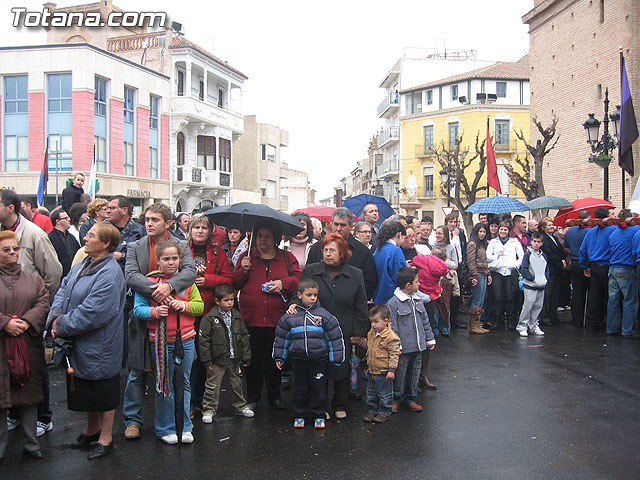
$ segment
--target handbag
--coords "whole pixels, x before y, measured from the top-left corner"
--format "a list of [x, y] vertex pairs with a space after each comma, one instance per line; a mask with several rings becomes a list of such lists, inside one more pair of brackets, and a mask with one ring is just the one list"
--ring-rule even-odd
[[5, 337], [4, 342], [5, 352], [10, 373], [10, 384], [19, 387], [24, 387], [25, 383], [30, 377], [31, 372], [30, 367], [30, 362], [28, 350], [24, 334], [15, 337], [11, 336]]

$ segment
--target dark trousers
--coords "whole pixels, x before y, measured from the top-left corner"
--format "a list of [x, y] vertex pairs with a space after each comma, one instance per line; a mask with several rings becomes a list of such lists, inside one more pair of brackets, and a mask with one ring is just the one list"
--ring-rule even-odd
[[[48, 366], [45, 357], [43, 356], [42, 388], [43, 396], [43, 401], [37, 404], [37, 421], [47, 424], [52, 421], [52, 411], [50, 407], [50, 388]], [[13, 407], [8, 410], [8, 417], [18, 420], [20, 415], [18, 407]]]
[[589, 291], [590, 279], [584, 275], [584, 271], [580, 266], [578, 260], [572, 260], [570, 268], [572, 287], [571, 306], [572, 324], [575, 326], [582, 326], [585, 320], [585, 308], [588, 291]]
[[293, 395], [293, 404], [296, 418], [305, 418], [310, 415], [314, 418], [324, 418], [324, 415], [327, 410], [326, 385], [326, 360], [320, 360], [302, 359], [294, 358], [293, 363], [294, 384]]
[[512, 275], [504, 276], [496, 272], [492, 275], [493, 307], [493, 314], [499, 324], [501, 322], [503, 314], [506, 314], [508, 321], [514, 322], [515, 318], [514, 309], [514, 292]]
[[544, 293], [543, 308], [539, 318], [546, 319], [554, 323], [558, 322], [557, 312], [559, 293], [560, 282], [561, 273], [557, 271], [551, 272], [550, 270], [549, 276]]
[[596, 329], [603, 328], [608, 300], [608, 275], [609, 265], [590, 264], [590, 268], [591, 276], [588, 296], [587, 315], [587, 325], [592, 328]]
[[[334, 412], [337, 410], [346, 410], [347, 408], [349, 387], [350, 383], [350, 378], [348, 377], [343, 379], [333, 381], [334, 390], [334, 394], [332, 398], [331, 407]], [[295, 382], [295, 376], [294, 379]]]
[[558, 292], [558, 306], [566, 307], [570, 305], [571, 299], [571, 272], [563, 270], [560, 275]]
[[275, 332], [275, 327], [247, 327], [250, 335], [251, 359], [250, 365], [245, 370], [247, 389], [247, 403], [260, 403], [263, 386], [263, 382], [266, 384], [268, 399], [270, 403], [280, 399], [280, 390], [281, 376], [280, 372], [275, 365], [272, 354]]
[[206, 369], [200, 360], [199, 345], [199, 328], [202, 316], [195, 318], [194, 328], [196, 332], [195, 345], [196, 356], [192, 364], [190, 383], [192, 392], [190, 409], [194, 411], [198, 408], [202, 408], [205, 389], [205, 385], [207, 377]]

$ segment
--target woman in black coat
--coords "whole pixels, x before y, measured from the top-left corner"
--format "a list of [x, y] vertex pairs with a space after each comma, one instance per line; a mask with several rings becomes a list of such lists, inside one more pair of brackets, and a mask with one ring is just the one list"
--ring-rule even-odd
[[[319, 286], [319, 294], [318, 298], [320, 305], [336, 317], [340, 325], [345, 343], [348, 344], [350, 338], [354, 336], [364, 337], [368, 330], [368, 318], [367, 301], [362, 270], [347, 264], [351, 251], [343, 236], [339, 234], [326, 234], [322, 241], [322, 250], [323, 258], [322, 262], [308, 264], [302, 273], [301, 278], [309, 278], [315, 280]], [[334, 380], [334, 393], [331, 404], [331, 408], [336, 418], [345, 419], [349, 389], [350, 363], [351, 350], [347, 348], [345, 352], [345, 361], [338, 367], [330, 365], [327, 370], [328, 379]]]
[[550, 325], [558, 322], [557, 311], [558, 303], [559, 283], [563, 269], [566, 265], [565, 254], [561, 243], [555, 234], [555, 227], [551, 218], [547, 217], [539, 221], [539, 231], [542, 232], [543, 240], [542, 251], [546, 254], [549, 271], [549, 277], [545, 289], [543, 307], [540, 317], [540, 323], [546, 325]]

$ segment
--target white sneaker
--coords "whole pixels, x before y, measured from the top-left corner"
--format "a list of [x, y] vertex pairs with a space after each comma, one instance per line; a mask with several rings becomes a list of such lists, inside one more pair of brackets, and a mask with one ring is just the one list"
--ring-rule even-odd
[[169, 434], [162, 437], [161, 436], [161, 440], [167, 444], [172, 445], [176, 444], [178, 443], [178, 439], [177, 434]]
[[345, 410], [336, 410], [334, 414], [336, 419], [343, 419], [347, 417], [347, 414]]
[[255, 415], [254, 411], [249, 408], [245, 406], [243, 409], [238, 412], [237, 411], [237, 415], [242, 416], [246, 418], [251, 418], [255, 416]]
[[528, 334], [526, 329], [524, 330], [522, 330], [518, 332], [521, 337], [528, 337]]
[[184, 432], [182, 435], [182, 443], [186, 444], [190, 444], [194, 442], [194, 437], [192, 433], [193, 432]]
[[45, 423], [38, 421], [37, 424], [37, 437], [43, 436], [46, 433], [52, 430], [53, 428], [53, 424], [51, 420], [49, 423]]
[[7, 430], [10, 431], [16, 429], [20, 424], [20, 420], [7, 417]]
[[213, 420], [213, 416], [210, 414], [204, 414], [202, 417], [202, 423], [207, 424], [211, 424]]
[[533, 335], [544, 335], [544, 333], [537, 324], [533, 329], [532, 332]]

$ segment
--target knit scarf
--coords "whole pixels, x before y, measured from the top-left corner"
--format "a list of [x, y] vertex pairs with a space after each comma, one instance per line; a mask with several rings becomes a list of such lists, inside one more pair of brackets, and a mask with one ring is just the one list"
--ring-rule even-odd
[[[156, 337], [155, 350], [156, 372], [156, 392], [164, 397], [170, 397], [169, 380], [169, 373], [167, 343], [167, 317], [159, 317], [156, 322]], [[146, 277], [154, 277], [158, 278], [157, 284], [163, 283], [171, 276], [159, 271], [152, 271]], [[155, 302], [150, 299], [150, 304]]]

